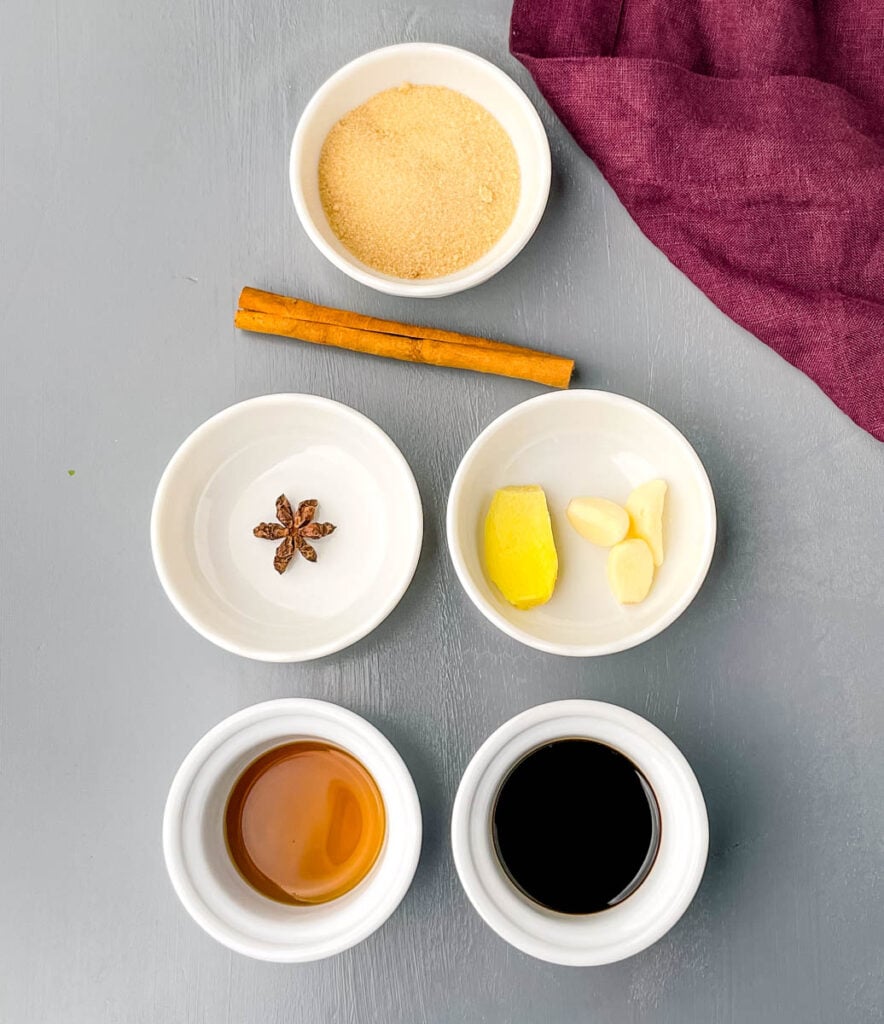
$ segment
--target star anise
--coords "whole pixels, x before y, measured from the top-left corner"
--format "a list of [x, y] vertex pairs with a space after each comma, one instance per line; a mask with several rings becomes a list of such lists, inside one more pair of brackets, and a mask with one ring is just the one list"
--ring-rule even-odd
[[312, 522], [319, 502], [315, 499], [301, 501], [295, 513], [286, 495], [282, 494], [277, 498], [276, 505], [277, 523], [260, 523], [252, 530], [256, 537], [281, 541], [276, 551], [273, 564], [277, 572], [281, 574], [285, 571], [297, 550], [307, 560], [314, 563], [317, 559], [317, 553], [307, 541], [324, 537], [336, 530], [334, 524]]

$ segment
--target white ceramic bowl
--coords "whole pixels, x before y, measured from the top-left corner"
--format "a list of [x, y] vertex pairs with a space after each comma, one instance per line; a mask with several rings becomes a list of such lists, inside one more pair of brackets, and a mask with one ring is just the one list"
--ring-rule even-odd
[[[191, 916], [211, 936], [234, 951], [257, 959], [281, 962], [301, 962], [325, 958], [357, 944], [381, 926], [397, 907], [410, 885], [418, 862], [422, 830], [418, 797], [408, 769], [389, 741], [374, 727], [353, 712], [324, 701], [291, 698], [260, 703], [232, 715], [210, 730], [190, 751], [175, 776], [166, 804], [163, 825], [163, 846], [167, 869], [176, 893]], [[352, 891], [330, 902], [313, 906], [289, 906], [270, 900], [251, 888], [235, 870], [226, 848], [223, 820], [227, 798], [239, 774], [257, 757], [276, 746], [297, 739], [321, 739], [347, 750], [369, 770], [380, 790], [386, 810], [386, 835], [380, 854], [368, 875]]]
[[[668, 737], [640, 716], [611, 704], [587, 700], [567, 700], [533, 707], [505, 723], [484, 742], [466, 769], [454, 802], [451, 831], [455, 867], [469, 900], [488, 925], [506, 941], [531, 956], [557, 964], [590, 966], [614, 962], [638, 953], [662, 937], [684, 913], [700, 884], [708, 851], [708, 821], [702, 793], [688, 762]], [[565, 915], [538, 906], [517, 890], [501, 868], [493, 847], [491, 816], [495, 797], [509, 770], [529, 752], [556, 738], [593, 738], [622, 752], [641, 770], [655, 794], [661, 819], [660, 843], [652, 868], [640, 886], [620, 904], [596, 914]]]
[[[497, 627], [520, 642], [545, 652], [574, 656], [604, 655], [633, 647], [660, 633], [684, 611], [702, 585], [710, 564], [716, 536], [716, 512], [710, 483], [697, 454], [682, 434], [663, 417], [637, 401], [603, 391], [577, 390], [547, 394], [520, 404], [496, 419], [482, 432], [464, 456], [452, 483], [447, 512], [448, 546], [457, 575], [473, 603]], [[565, 510], [570, 498], [587, 495], [605, 497], [623, 504], [632, 488], [653, 478], [664, 478], [669, 486], [664, 514], [665, 560], [644, 603], [622, 607], [611, 594], [606, 575], [607, 550], [594, 546], [577, 534], [566, 519]], [[546, 492], [559, 559], [559, 579], [549, 603], [523, 612], [511, 606], [487, 577], [483, 565], [483, 522], [495, 490], [505, 485], [540, 484]]]
[[[152, 552], [158, 575], [171, 602], [187, 622], [209, 640], [234, 653], [264, 661], [291, 662], [317, 658], [342, 649], [369, 633], [392, 611], [412, 580], [422, 542], [422, 508], [414, 478], [401, 452], [377, 425], [351, 408], [315, 395], [279, 394], [248, 400], [222, 411], [195, 430], [173, 456], [158, 485], [151, 521]], [[273, 569], [274, 542], [253, 537], [255, 524], [275, 521], [275, 500], [283, 492], [295, 504], [310, 497], [320, 500], [315, 520], [335, 523], [335, 533], [314, 543], [319, 559], [311, 564], [297, 554], [282, 576]]]
[[[548, 198], [551, 173], [549, 145], [539, 116], [524, 92], [499, 68], [468, 51], [440, 44], [406, 43], [372, 51], [344, 66], [322, 85], [307, 105], [296, 128], [290, 154], [290, 183], [296, 211], [306, 233], [324, 256], [350, 277], [381, 292], [410, 297], [436, 297], [463, 291], [485, 281], [509, 263], [527, 243], [541, 219]], [[498, 243], [479, 260], [454, 274], [432, 279], [410, 280], [384, 274], [359, 261], [334, 234], [325, 216], [319, 195], [318, 170], [320, 151], [328, 132], [341, 117], [379, 92], [406, 83], [421, 85], [438, 85], [455, 89], [482, 105], [499, 121], [515, 146], [521, 174], [521, 193], [514, 219]]]

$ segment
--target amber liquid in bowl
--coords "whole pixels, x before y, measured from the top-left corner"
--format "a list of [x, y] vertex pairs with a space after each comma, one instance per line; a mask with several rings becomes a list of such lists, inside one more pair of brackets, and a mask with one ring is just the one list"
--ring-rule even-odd
[[293, 741], [267, 751], [248, 765], [234, 784], [225, 810], [225, 836], [231, 860], [244, 879], [259, 893], [278, 902], [295, 905], [316, 904], [332, 901], [355, 888], [371, 870], [383, 845], [386, 823], [383, 799], [374, 779], [365, 767], [347, 751], [321, 741]]

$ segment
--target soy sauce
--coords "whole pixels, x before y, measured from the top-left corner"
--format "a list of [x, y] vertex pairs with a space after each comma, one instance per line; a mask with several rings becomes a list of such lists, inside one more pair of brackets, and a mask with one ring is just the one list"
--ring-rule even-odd
[[514, 885], [527, 897], [546, 908], [566, 914], [592, 914], [619, 904], [638, 888], [652, 867], [659, 843], [660, 821], [658, 806], [651, 787], [635, 765], [622, 753], [600, 742], [586, 739], [561, 739], [533, 750], [513, 767], [501, 785], [492, 813], [493, 839], [499, 861]]

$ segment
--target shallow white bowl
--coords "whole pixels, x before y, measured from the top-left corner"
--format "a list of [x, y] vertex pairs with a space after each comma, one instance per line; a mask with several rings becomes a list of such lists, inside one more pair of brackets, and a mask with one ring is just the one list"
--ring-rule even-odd
[[[708, 853], [708, 821], [702, 793], [688, 762], [668, 737], [641, 716], [611, 704], [587, 700], [567, 700], [533, 707], [505, 723], [480, 746], [464, 773], [454, 803], [451, 832], [454, 859], [458, 875], [470, 901], [489, 926], [506, 941], [531, 956], [557, 964], [588, 966], [614, 962], [638, 953], [662, 937], [684, 913], [700, 884]], [[502, 870], [493, 848], [492, 815], [496, 795], [509, 770], [530, 751], [557, 738], [593, 738], [622, 752], [640, 769], [654, 792], [660, 813], [660, 844], [651, 870], [638, 888], [621, 903], [597, 914], [565, 915], [540, 907], [518, 891]]]
[[[664, 418], [639, 402], [606, 391], [576, 390], [545, 395], [520, 404], [498, 418], [482, 432], [464, 456], [451, 487], [447, 516], [448, 546], [457, 575], [473, 603], [497, 627], [520, 642], [545, 652], [574, 656], [604, 655], [633, 647], [660, 633], [684, 611], [699, 589], [708, 571], [716, 537], [716, 512], [710, 483], [697, 454], [681, 433]], [[644, 603], [622, 607], [611, 594], [606, 575], [607, 550], [590, 544], [573, 530], [564, 513], [570, 499], [577, 496], [602, 496], [622, 504], [634, 486], [659, 476], [669, 484], [664, 517], [665, 560]], [[505, 485], [540, 484], [546, 492], [559, 559], [559, 579], [549, 603], [526, 611], [512, 607], [487, 577], [483, 565], [483, 522], [495, 490]]]
[[[279, 394], [252, 399], [230, 407], [198, 427], [174, 454], [158, 485], [151, 521], [152, 552], [159, 578], [172, 604], [193, 628], [224, 649], [254, 659], [277, 662], [306, 661], [338, 651], [368, 634], [393, 610], [412, 580], [422, 542], [422, 507], [413, 475], [400, 451], [381, 429], [360, 413], [337, 402], [311, 395]], [[283, 492], [294, 506], [303, 499], [319, 499], [316, 520], [333, 522], [337, 531], [314, 544], [319, 560], [310, 564], [297, 553], [282, 576], [272, 566], [276, 542], [254, 538], [252, 528], [261, 521], [275, 522], [275, 500]]]
[[[422, 831], [420, 807], [412, 778], [397, 751], [378, 730], [355, 713], [325, 701], [291, 698], [260, 703], [234, 714], [210, 730], [190, 751], [176, 774], [167, 799], [163, 824], [163, 847], [167, 869], [174, 888], [186, 910], [207, 933], [232, 950], [257, 959], [281, 962], [301, 962], [324, 958], [355, 945], [380, 927], [397, 907], [409, 887], [418, 862]], [[238, 776], [253, 760], [271, 748], [298, 739], [321, 739], [347, 750], [366, 767], [379, 787], [386, 810], [386, 832], [383, 847], [371, 871], [352, 891], [328, 903], [311, 906], [288, 906], [268, 899], [249, 886], [234, 868], [226, 848], [223, 821], [227, 798]]]
[[[502, 269], [518, 254], [532, 236], [545, 210], [550, 187], [551, 163], [548, 141], [538, 114], [524, 92], [501, 69], [468, 51], [440, 44], [406, 43], [372, 51], [344, 66], [322, 85], [307, 105], [296, 128], [290, 155], [290, 184], [297, 214], [308, 236], [327, 259], [352, 278], [379, 291], [408, 297], [435, 297], [456, 293], [480, 284]], [[384, 274], [359, 261], [334, 234], [325, 216], [319, 194], [318, 177], [319, 154], [327, 134], [341, 117], [379, 92], [405, 83], [444, 86], [457, 90], [482, 105], [499, 121], [515, 146], [521, 174], [521, 193], [514, 219], [498, 243], [479, 260], [454, 274], [432, 279], [409, 280]]]

